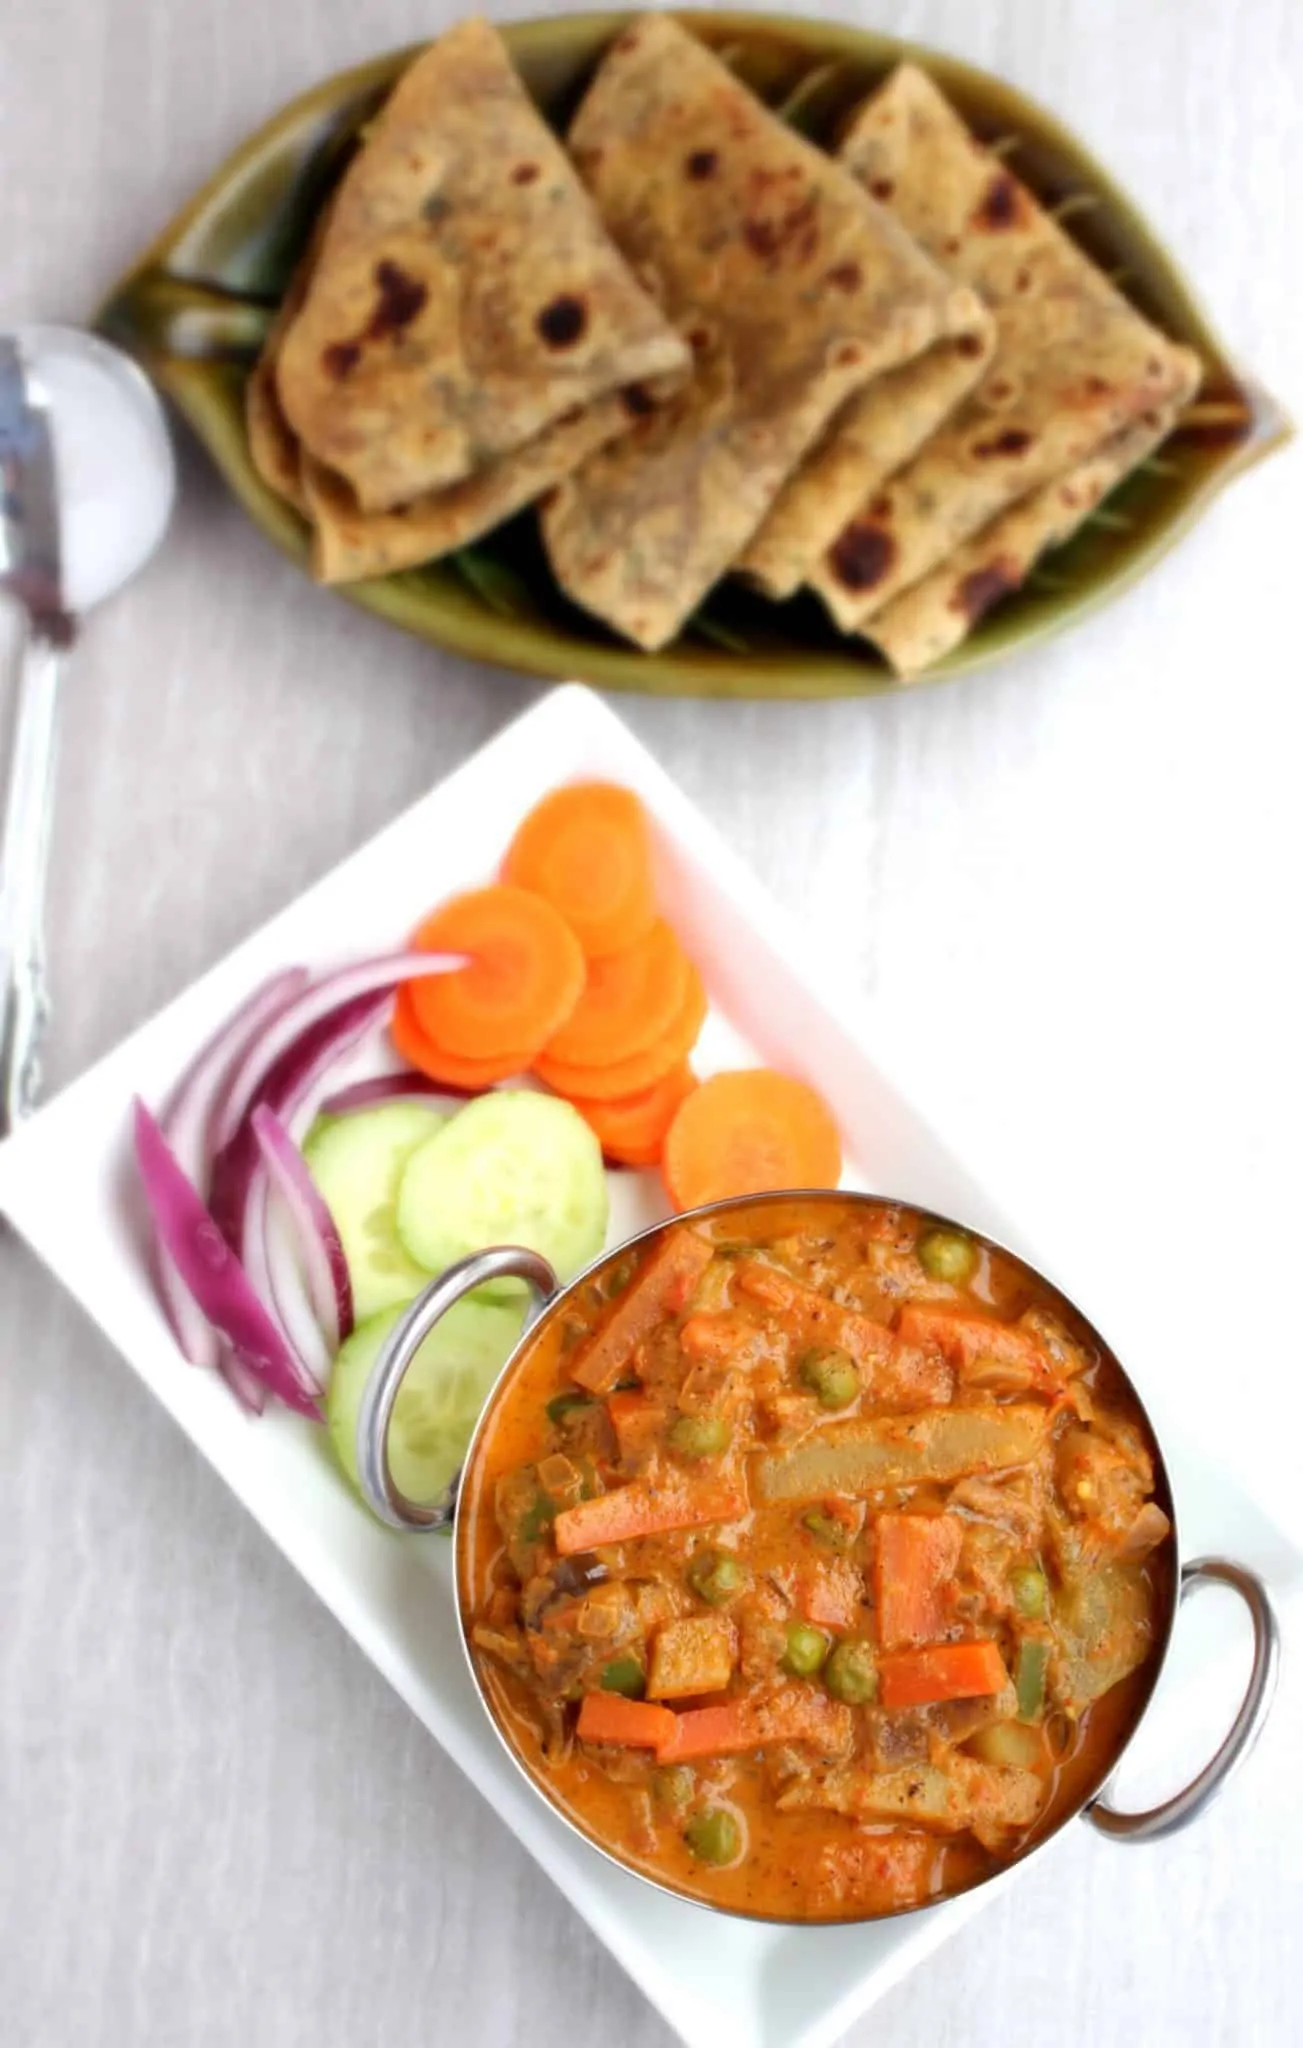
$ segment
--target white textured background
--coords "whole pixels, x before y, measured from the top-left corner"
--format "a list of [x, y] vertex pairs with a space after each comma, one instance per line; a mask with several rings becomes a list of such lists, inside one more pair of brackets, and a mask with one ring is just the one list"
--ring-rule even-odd
[[[1296, 1528], [1300, 1426], [1300, 971], [1303, 505], [1297, 448], [1240, 484], [1146, 584], [1057, 646], [971, 682], [882, 703], [764, 706], [625, 701], [629, 721], [878, 1005], [921, 1094], [1079, 1281], [1148, 1260], [1159, 1280], [1153, 1332], [1203, 1417]], [[490, 2048], [665, 2048], [666, 2029], [53, 1283], [12, 1241], [0, 1244], [0, 2033], [4, 2048], [418, 2048], [468, 2039]], [[54, 881], [52, 1085], [71, 1076], [460, 759], [531, 697], [535, 686], [444, 658], [311, 589], [256, 536], [187, 446], [182, 507], [164, 556], [86, 637], [70, 691]], [[1206, 1823], [1170, 1844], [1126, 1852], [1079, 1834], [849, 2037], [911, 2048], [1284, 2047], [1303, 2038], [1303, 1683], [1288, 1670], [1276, 1720], [1252, 1766]], [[887, 0], [838, 10], [995, 67], [1063, 113], [1131, 189], [1187, 267], [1238, 358], [1303, 415], [1303, 6], [1280, 0]], [[127, 259], [246, 130], [316, 77], [451, 19], [438, 0], [8, 0], [0, 27], [0, 321], [83, 318]]]

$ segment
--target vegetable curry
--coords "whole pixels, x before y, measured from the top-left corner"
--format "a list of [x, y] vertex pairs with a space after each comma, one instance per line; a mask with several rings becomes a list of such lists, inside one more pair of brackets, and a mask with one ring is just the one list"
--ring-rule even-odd
[[786, 1919], [837, 1920], [893, 1913], [966, 1888], [1019, 1854], [1100, 1784], [1143, 1706], [1172, 1603], [1171, 1523], [1155, 1497], [1155, 1457], [1141, 1412], [1119, 1369], [1067, 1305], [1018, 1261], [920, 1213], [864, 1197], [827, 1196], [732, 1205], [657, 1233], [592, 1274], [539, 1329], [489, 1408], [465, 1478], [459, 1556], [462, 1607], [473, 1660], [508, 1744], [552, 1799], [598, 1845], [674, 1890], [734, 1911]]

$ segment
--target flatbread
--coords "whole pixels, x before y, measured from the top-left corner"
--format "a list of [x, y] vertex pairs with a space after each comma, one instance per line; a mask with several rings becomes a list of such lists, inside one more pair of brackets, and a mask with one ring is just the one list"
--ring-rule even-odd
[[645, 649], [671, 640], [715, 581], [736, 562], [785, 481], [842, 403], [871, 379], [918, 356], [943, 333], [953, 287], [886, 211], [870, 203], [847, 173], [777, 119], [683, 26], [667, 16], [641, 16], [612, 45], [575, 117], [569, 138], [572, 154], [614, 239], [694, 348], [694, 382], [620, 441], [587, 462], [549, 501], [541, 523], [554, 574], [572, 598]]
[[288, 329], [277, 363], [277, 389], [286, 420], [307, 450], [350, 483], [363, 510], [387, 509], [462, 480], [536, 438], [575, 409], [627, 386], [686, 372], [690, 355], [616, 250], [564, 151], [528, 97], [500, 37], [487, 22], [472, 19], [443, 34], [405, 72], [340, 184], [301, 310]]
[[977, 383], [990, 363], [996, 340], [995, 320], [973, 292], [957, 286], [947, 309], [943, 338], [918, 359], [877, 378], [838, 412], [823, 438], [784, 487], [737, 566], [775, 601], [794, 596], [845, 525], [900, 466], [912, 459]]
[[1163, 336], [1117, 291], [1005, 165], [977, 142], [934, 84], [913, 65], [903, 65], [865, 106], [844, 142], [840, 159], [950, 273], [979, 293], [996, 314], [999, 339], [992, 365], [976, 392], [874, 501], [865, 504], [820, 561], [811, 579], [842, 629], [853, 632], [1021, 498], [1069, 472], [1141, 414], [1164, 411], [1198, 385], [1198, 359]]
[[903, 679], [918, 676], [959, 645], [991, 607], [1024, 583], [1043, 553], [1068, 541], [1112, 490], [1169, 435], [1180, 413], [1179, 402], [1139, 417], [1064, 476], [1027, 495], [876, 614], [864, 631]]
[[302, 456], [301, 489], [313, 527], [312, 570], [318, 581], [332, 585], [389, 573], [432, 561], [483, 536], [545, 493], [572, 472], [586, 457], [631, 428], [636, 402], [623, 396], [600, 399], [547, 429], [534, 440], [461, 482], [385, 512], [364, 512], [347, 482], [310, 456]]
[[264, 482], [306, 518], [310, 511], [300, 475], [301, 452], [298, 439], [285, 416], [276, 384], [276, 364], [284, 336], [302, 304], [315, 247], [315, 238], [295, 272], [267, 334], [261, 354], [251, 371], [245, 392], [246, 431], [251, 461]]

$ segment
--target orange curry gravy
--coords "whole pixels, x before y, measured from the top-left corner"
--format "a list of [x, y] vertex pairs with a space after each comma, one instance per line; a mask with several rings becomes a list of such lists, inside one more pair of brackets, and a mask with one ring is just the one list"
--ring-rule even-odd
[[1172, 1607], [1172, 1543], [1145, 1422], [1121, 1372], [1066, 1303], [1018, 1261], [920, 1213], [861, 1196], [737, 1205], [667, 1229], [606, 1263], [545, 1320], [493, 1402], [466, 1473], [459, 1531], [459, 1592], [474, 1664], [507, 1742], [548, 1796], [598, 1845], [677, 1891], [737, 1912], [799, 1920], [838, 1920], [898, 1912], [975, 1884], [1057, 1824], [1100, 1783], [1143, 1707]]

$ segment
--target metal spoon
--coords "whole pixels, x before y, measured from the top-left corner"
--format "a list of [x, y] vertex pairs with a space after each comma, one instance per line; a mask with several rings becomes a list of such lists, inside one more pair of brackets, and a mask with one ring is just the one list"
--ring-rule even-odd
[[0, 1138], [32, 1111], [39, 1082], [38, 1049], [49, 1011], [43, 936], [43, 907], [50, 838], [60, 674], [64, 655], [76, 637], [76, 613], [110, 595], [140, 569], [163, 537], [175, 494], [175, 462], [160, 403], [142, 375], [125, 356], [89, 335], [70, 329], [35, 327], [0, 337], [0, 587], [25, 613], [0, 860]]

